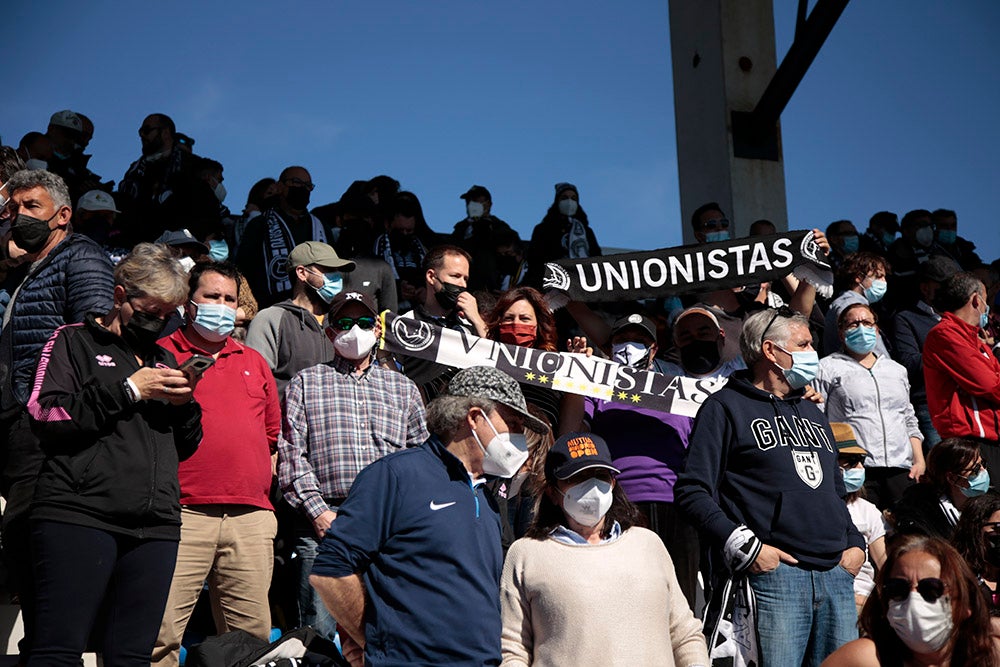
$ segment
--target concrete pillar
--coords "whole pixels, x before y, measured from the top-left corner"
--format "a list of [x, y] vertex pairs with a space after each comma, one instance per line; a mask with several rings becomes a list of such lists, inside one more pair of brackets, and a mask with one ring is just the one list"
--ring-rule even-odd
[[[702, 203], [717, 201], [733, 224], [730, 229], [732, 237], [745, 236], [751, 223], [760, 218], [772, 220], [780, 231], [788, 228], [784, 178], [779, 127], [771, 138], [770, 146], [756, 151], [733, 146], [733, 112], [751, 112], [777, 68], [772, 0], [669, 0], [669, 13], [682, 228], [685, 244], [695, 241], [689, 221], [692, 213]], [[768, 155], [768, 159], [735, 156], [741, 154]]]

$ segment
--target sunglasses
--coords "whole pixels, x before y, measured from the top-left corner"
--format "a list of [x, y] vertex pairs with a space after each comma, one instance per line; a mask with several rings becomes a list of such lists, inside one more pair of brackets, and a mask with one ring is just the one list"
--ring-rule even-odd
[[789, 318], [796, 316], [796, 312], [787, 306], [782, 306], [779, 308], [775, 309], [767, 325], [762, 332], [760, 340], [761, 347], [763, 345], [766, 335], [778, 317]]
[[362, 330], [370, 330], [374, 328], [376, 321], [374, 317], [370, 316], [362, 316], [356, 318], [342, 317], [335, 320], [331, 323], [331, 327], [338, 331], [346, 331], [351, 329], [356, 323]]
[[[940, 578], [923, 578], [916, 583], [916, 590], [927, 603], [934, 603], [945, 594], [946, 585]], [[909, 597], [912, 586], [910, 581], [902, 578], [890, 578], [883, 583], [883, 594], [888, 600], [901, 601]]]

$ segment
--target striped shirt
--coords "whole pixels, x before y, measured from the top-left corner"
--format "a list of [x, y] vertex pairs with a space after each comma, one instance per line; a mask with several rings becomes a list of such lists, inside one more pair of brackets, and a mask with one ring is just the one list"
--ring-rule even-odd
[[389, 453], [406, 447], [420, 445], [429, 438], [425, 420], [425, 412], [417, 386], [402, 374], [373, 365], [359, 375], [352, 374], [354, 364], [338, 356], [331, 362], [304, 369], [290, 381], [285, 393], [285, 415], [282, 432], [278, 440], [279, 461], [278, 472], [280, 485], [285, 498], [293, 508], [300, 508], [313, 520], [329, 508], [327, 501], [346, 497], [357, 474], [367, 465]]

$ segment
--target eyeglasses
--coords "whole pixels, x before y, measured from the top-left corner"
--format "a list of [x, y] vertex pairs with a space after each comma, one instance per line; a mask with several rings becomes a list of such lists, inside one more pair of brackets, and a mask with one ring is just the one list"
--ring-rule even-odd
[[763, 330], [761, 335], [760, 342], [762, 347], [766, 335], [778, 317], [789, 318], [794, 317], [796, 312], [787, 306], [782, 306], [779, 308], [775, 309], [767, 325]]
[[146, 135], [158, 130], [162, 130], [162, 126], [145, 126], [139, 128], [138, 132], [140, 136]]
[[729, 228], [730, 222], [728, 219], [723, 217], [724, 218], [716, 218], [707, 220], [701, 222], [701, 228], [707, 230], [724, 230]]
[[864, 320], [858, 320], [850, 322], [845, 322], [843, 326], [844, 330], [850, 330], [855, 329], [860, 326], [864, 326], [869, 328], [873, 328], [876, 324], [875, 320], [866, 319]]
[[840, 460], [838, 463], [840, 467], [845, 470], [855, 468], [858, 464], [863, 464], [866, 457], [860, 454], [854, 454], [846, 455], [842, 454], [839, 456]]
[[355, 324], [364, 330], [372, 330], [375, 326], [375, 318], [371, 316], [363, 316], [355, 318], [345, 317], [336, 319], [331, 323], [331, 327], [338, 331], [346, 331], [351, 329]]
[[[945, 594], [946, 584], [939, 578], [932, 577], [919, 580], [916, 584], [916, 590], [927, 603], [934, 603]], [[902, 578], [890, 578], [883, 583], [883, 594], [888, 600], [901, 601], [907, 598], [913, 588], [910, 581]]]
[[980, 461], [967, 470], [963, 470], [960, 476], [968, 478], [979, 474], [983, 469], [983, 465], [981, 461]]
[[310, 191], [310, 192], [314, 190], [316, 184], [309, 182], [305, 181], [298, 178], [293, 177], [291, 178], [283, 179], [283, 182], [290, 185], [294, 187], [303, 187]]

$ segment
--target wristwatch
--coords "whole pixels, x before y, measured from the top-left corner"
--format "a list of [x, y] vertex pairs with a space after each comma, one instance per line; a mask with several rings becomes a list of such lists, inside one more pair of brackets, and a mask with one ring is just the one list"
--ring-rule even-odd
[[131, 382], [127, 379], [122, 381], [122, 385], [124, 389], [126, 395], [129, 399], [131, 403], [137, 403], [140, 399]]

